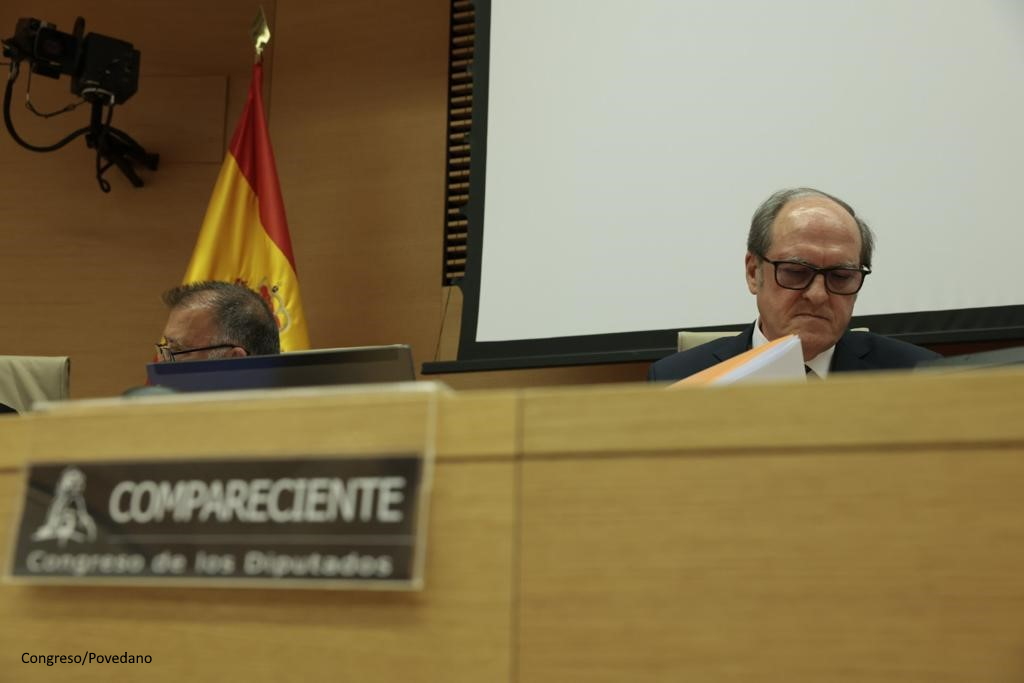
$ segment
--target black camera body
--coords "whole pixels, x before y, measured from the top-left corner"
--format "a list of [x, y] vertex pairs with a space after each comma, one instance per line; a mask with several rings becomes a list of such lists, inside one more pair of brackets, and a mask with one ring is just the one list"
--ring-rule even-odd
[[3, 40], [5, 56], [16, 62], [28, 59], [33, 73], [57, 79], [62, 73], [71, 76], [71, 92], [86, 99], [111, 99], [119, 105], [137, 93], [140, 61], [140, 53], [130, 43], [96, 33], [84, 34], [84, 19], [78, 16], [72, 34], [61, 32], [52, 24], [33, 18], [22, 18], [17, 21], [14, 37]]
[[116, 103], [121, 104], [137, 92], [140, 66], [140, 51], [135, 49], [130, 43], [95, 33], [91, 33], [85, 36], [80, 54], [79, 67], [72, 76], [71, 92], [88, 100], [90, 92], [110, 93]]
[[[140, 52], [127, 42], [95, 33], [85, 34], [85, 20], [78, 16], [71, 34], [59, 31], [56, 26], [35, 18], [20, 18], [17, 22], [14, 36], [1, 41], [3, 55], [9, 59], [11, 74], [4, 89], [2, 110], [4, 124], [16, 143], [30, 151], [43, 153], [56, 151], [80, 136], [84, 136], [87, 147], [96, 150], [96, 178], [102, 191], [110, 192], [110, 183], [102, 177], [109, 168], [116, 166], [136, 188], [145, 184], [135, 169], [136, 165], [155, 171], [159, 163], [159, 155], [148, 152], [125, 132], [110, 125], [115, 106], [124, 102], [137, 92], [140, 69]], [[91, 104], [90, 123], [72, 132], [56, 143], [48, 145], [33, 144], [23, 139], [16, 130], [10, 112], [13, 88], [23, 61], [28, 61], [30, 72], [56, 79], [65, 74], [71, 76], [71, 92]], [[39, 116], [48, 117], [72, 111], [81, 101], [49, 114], [40, 113], [30, 104], [30, 86], [26, 91], [26, 107]]]

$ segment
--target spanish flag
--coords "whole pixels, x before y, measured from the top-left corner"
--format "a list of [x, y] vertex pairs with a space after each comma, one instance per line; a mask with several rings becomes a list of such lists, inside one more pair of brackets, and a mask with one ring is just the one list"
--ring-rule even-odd
[[246, 103], [221, 169], [183, 282], [216, 280], [242, 283], [261, 294], [271, 306], [280, 327], [282, 352], [309, 348], [308, 333], [299, 290], [295, 262], [262, 102], [262, 62], [257, 62], [254, 66]]

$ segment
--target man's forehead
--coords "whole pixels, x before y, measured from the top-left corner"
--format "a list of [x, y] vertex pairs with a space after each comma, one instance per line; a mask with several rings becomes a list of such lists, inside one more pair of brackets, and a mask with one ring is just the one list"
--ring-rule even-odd
[[852, 215], [843, 207], [833, 200], [826, 197], [815, 195], [795, 197], [787, 202], [780, 211], [776, 219], [776, 224], [784, 222], [804, 223], [824, 220], [838, 223], [856, 228], [856, 222]]
[[814, 242], [856, 244], [858, 249], [861, 236], [855, 219], [841, 206], [826, 198], [814, 197], [807, 197], [793, 200], [785, 205], [773, 224], [772, 241], [792, 239], [799, 239]]
[[847, 213], [844, 211], [837, 211], [835, 207], [819, 204], [807, 204], [793, 207], [789, 212], [789, 217], [791, 221], [799, 223], [806, 223], [818, 220], [826, 220], [831, 221], [842, 220], [842, 214]]

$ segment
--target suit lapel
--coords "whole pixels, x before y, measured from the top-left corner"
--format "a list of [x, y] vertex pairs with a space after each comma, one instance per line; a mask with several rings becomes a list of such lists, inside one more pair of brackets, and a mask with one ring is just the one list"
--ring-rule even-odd
[[720, 362], [729, 359], [746, 351], [751, 348], [753, 331], [755, 322], [750, 325], [740, 333], [731, 337], [723, 338], [720, 345], [712, 351], [713, 356]]
[[854, 371], [868, 369], [872, 367], [866, 358], [871, 351], [871, 347], [868, 335], [862, 332], [854, 332], [846, 331], [836, 345], [832, 365], [832, 371]]

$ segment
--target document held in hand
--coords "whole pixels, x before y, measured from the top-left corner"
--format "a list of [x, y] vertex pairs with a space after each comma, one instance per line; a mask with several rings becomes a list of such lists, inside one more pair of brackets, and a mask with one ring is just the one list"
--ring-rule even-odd
[[802, 347], [798, 336], [791, 334], [777, 339], [724, 361], [672, 384], [672, 388], [685, 386], [722, 385], [740, 382], [791, 381], [806, 381]]

